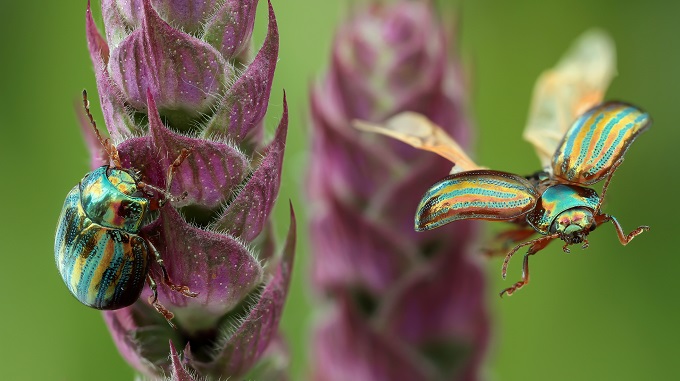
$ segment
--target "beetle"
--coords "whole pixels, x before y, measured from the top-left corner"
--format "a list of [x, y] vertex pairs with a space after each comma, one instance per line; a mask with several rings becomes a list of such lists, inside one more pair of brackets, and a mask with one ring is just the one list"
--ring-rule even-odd
[[[425, 192], [417, 209], [414, 228], [419, 231], [433, 229], [456, 220], [473, 219], [515, 222], [519, 229], [504, 233], [503, 237], [512, 242], [517, 242], [538, 233], [543, 236], [520, 244], [506, 254], [502, 267], [502, 275], [505, 280], [509, 261], [516, 252], [523, 247], [529, 246], [523, 262], [523, 272], [521, 280], [502, 291], [499, 295], [511, 295], [529, 282], [529, 257], [544, 249], [552, 240], [561, 239], [564, 243], [563, 250], [569, 253], [569, 245], [582, 243], [584, 249], [588, 246], [587, 235], [597, 227], [611, 221], [616, 230], [620, 244], [625, 245], [642, 232], [649, 230], [649, 226], [641, 226], [626, 235], [616, 218], [600, 210], [613, 174], [620, 165], [628, 148], [639, 134], [649, 128], [651, 121], [649, 114], [629, 104], [621, 102], [606, 102], [591, 108], [576, 119], [563, 137], [554, 153], [550, 166], [531, 176], [524, 177], [506, 172], [483, 169], [454, 173], [436, 183]], [[601, 195], [588, 186], [605, 180]]]
[[[607, 88], [617, 71], [613, 40], [603, 32], [593, 30], [583, 34], [554, 68], [544, 72], [536, 83], [524, 138], [533, 145], [542, 163], [542, 170], [524, 177], [504, 172], [488, 170], [476, 164], [447, 132], [422, 115], [411, 112], [399, 113], [379, 125], [359, 120], [353, 123], [357, 129], [389, 136], [419, 149], [433, 152], [454, 163], [450, 176], [437, 183], [427, 191], [418, 208], [415, 220], [415, 230], [432, 229], [457, 219], [475, 219], [507, 221], [516, 224], [515, 228], [498, 234], [495, 241], [502, 244], [502, 249], [486, 250], [487, 254], [507, 253], [501, 270], [505, 279], [509, 259], [522, 247], [530, 246], [525, 256], [522, 280], [500, 294], [511, 294], [529, 282], [528, 258], [559, 237], [565, 242], [563, 250], [569, 253], [569, 245], [579, 243], [588, 247], [587, 235], [598, 226], [610, 220], [614, 225], [620, 241], [624, 245], [649, 227], [642, 225], [626, 236], [616, 218], [600, 211], [610, 179], [633, 140], [651, 124], [650, 116], [635, 107], [621, 102], [601, 103]], [[588, 187], [606, 178], [601, 197]], [[544, 236], [534, 240], [528, 240], [537, 233]]]
[[90, 172], [68, 193], [58, 220], [54, 248], [56, 265], [65, 284], [78, 301], [92, 308], [103, 310], [112, 310], [129, 306], [139, 298], [145, 283], [153, 290], [148, 302], [174, 327], [171, 321], [174, 315], [158, 301], [157, 285], [149, 270], [151, 255], [160, 267], [164, 283], [174, 291], [188, 297], [196, 297], [197, 293], [191, 292], [188, 287], [174, 284], [170, 279], [160, 254], [154, 245], [139, 231], [150, 211], [158, 209], [169, 201], [176, 201], [186, 196], [175, 198], [169, 192], [173, 174], [191, 152], [185, 148], [168, 168], [166, 190], [143, 182], [139, 171], [123, 167], [116, 147], [107, 139], [103, 139], [90, 112], [87, 92], [83, 90], [83, 103], [86, 113], [98, 139], [114, 166], [104, 165]]

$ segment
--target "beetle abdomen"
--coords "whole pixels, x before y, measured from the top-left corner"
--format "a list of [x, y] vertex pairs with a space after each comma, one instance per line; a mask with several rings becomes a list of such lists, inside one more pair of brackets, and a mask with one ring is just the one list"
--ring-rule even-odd
[[68, 194], [58, 222], [55, 244], [55, 261], [65, 283], [71, 292], [79, 301], [88, 306], [99, 309], [118, 309], [132, 304], [139, 296], [143, 287], [148, 269], [147, 253], [148, 249], [142, 237], [117, 229], [107, 228], [93, 222], [87, 217], [80, 203], [80, 193], [77, 185]]

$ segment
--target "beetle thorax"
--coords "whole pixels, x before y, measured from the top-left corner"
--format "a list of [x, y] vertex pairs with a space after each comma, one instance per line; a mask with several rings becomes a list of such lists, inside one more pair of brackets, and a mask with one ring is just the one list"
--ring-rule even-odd
[[568, 244], [582, 243], [588, 234], [594, 229], [596, 225], [592, 209], [584, 207], [577, 207], [563, 212], [558, 215], [553, 222], [550, 229], [551, 234], [556, 233], [560, 233], [560, 238]]
[[94, 222], [107, 228], [120, 229], [130, 233], [137, 233], [148, 209], [148, 199], [138, 191], [137, 180], [133, 174], [124, 169], [110, 168], [103, 166], [91, 172], [81, 181], [80, 188], [82, 206], [88, 217]]

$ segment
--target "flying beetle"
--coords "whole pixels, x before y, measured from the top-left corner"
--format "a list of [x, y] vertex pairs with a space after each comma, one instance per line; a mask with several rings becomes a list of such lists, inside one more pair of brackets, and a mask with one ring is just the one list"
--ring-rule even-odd
[[97, 138], [114, 166], [104, 165], [90, 172], [68, 193], [57, 224], [54, 249], [56, 265], [64, 282], [72, 294], [82, 303], [95, 309], [112, 310], [129, 306], [139, 298], [146, 282], [153, 292], [148, 302], [174, 327], [171, 321], [174, 315], [158, 301], [157, 285], [149, 270], [152, 257], [158, 264], [162, 273], [162, 280], [170, 289], [187, 297], [197, 297], [197, 293], [191, 292], [187, 286], [174, 284], [170, 279], [159, 252], [141, 231], [141, 226], [149, 212], [161, 208], [167, 201], [178, 201], [186, 195], [175, 197], [170, 194], [170, 187], [174, 173], [191, 152], [188, 148], [183, 150], [167, 170], [166, 190], [144, 182], [137, 170], [123, 167], [117, 149], [109, 139], [103, 139], [89, 110], [88, 94], [83, 90], [83, 103], [86, 114]]
[[[509, 245], [526, 240], [538, 232], [541, 237], [518, 244], [506, 254], [502, 267], [502, 275], [505, 280], [509, 261], [519, 249], [529, 247], [524, 257], [522, 279], [499, 293], [510, 295], [529, 282], [529, 258], [557, 239], [564, 241], [563, 251], [569, 252], [569, 245], [582, 244], [583, 249], [588, 246], [587, 234], [608, 221], [614, 225], [619, 241], [624, 245], [650, 227], [642, 225], [626, 235], [616, 218], [601, 211], [601, 207], [612, 176], [623, 160], [625, 153], [637, 136], [651, 126], [651, 116], [636, 107], [622, 102], [600, 102], [614, 71], [609, 42], [600, 34], [591, 32], [582, 38], [553, 71], [545, 73], [537, 84], [530, 122], [524, 134], [535, 146], [544, 165], [544, 169], [528, 177], [482, 168], [475, 164], [446, 132], [422, 116], [414, 113], [402, 113], [379, 125], [356, 121], [355, 127], [393, 137], [421, 149], [432, 151], [455, 163], [451, 174], [433, 185], [424, 194], [415, 214], [415, 229], [419, 231], [433, 229], [457, 220], [470, 219], [513, 222], [517, 228], [499, 234], [497, 240]], [[602, 195], [589, 187], [604, 180]], [[571, 117], [571, 125], [562, 121]]]

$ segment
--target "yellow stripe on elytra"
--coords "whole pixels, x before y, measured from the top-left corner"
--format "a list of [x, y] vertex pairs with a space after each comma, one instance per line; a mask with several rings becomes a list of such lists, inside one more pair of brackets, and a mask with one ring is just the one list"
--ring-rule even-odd
[[[95, 300], [99, 292], [105, 271], [108, 270], [115, 252], [115, 246], [116, 242], [112, 239], [108, 239], [100, 257], [98, 265], [93, 274], [88, 290], [88, 299]], [[105, 229], [102, 229], [98, 235], [97, 240], [104, 239], [107, 234]]]

